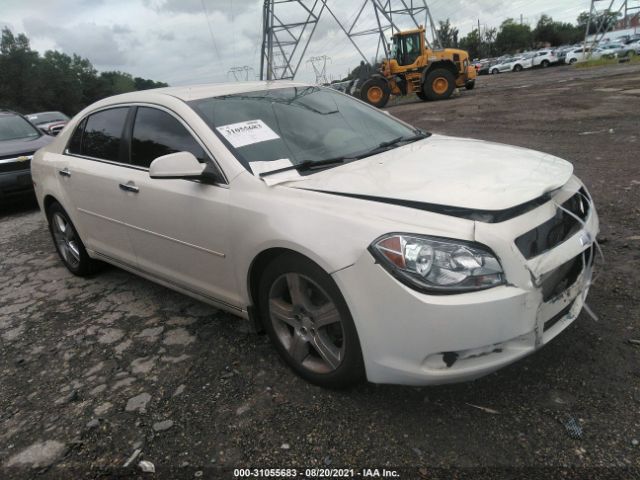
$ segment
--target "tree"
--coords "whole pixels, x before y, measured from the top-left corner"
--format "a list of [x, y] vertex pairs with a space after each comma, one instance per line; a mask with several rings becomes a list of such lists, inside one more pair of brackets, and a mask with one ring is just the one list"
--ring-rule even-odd
[[467, 51], [472, 59], [475, 58], [479, 58], [483, 56], [482, 42], [482, 38], [480, 33], [478, 29], [474, 29], [466, 36], [461, 39], [459, 43], [460, 48]]
[[23, 34], [15, 35], [7, 28], [3, 28], [0, 40], [0, 106], [24, 113], [46, 110], [59, 110], [71, 116], [86, 106], [100, 99], [112, 95], [137, 90], [167, 86], [168, 84], [138, 77], [134, 78], [129, 74], [122, 72], [103, 72], [99, 74], [89, 60], [74, 54], [72, 56], [56, 51], [46, 51], [42, 57], [35, 51], [31, 50], [29, 39]]
[[530, 26], [528, 25], [522, 25], [509, 18], [502, 23], [499, 31], [496, 36], [495, 44], [498, 51], [512, 53], [522, 50], [529, 49], [532, 45], [533, 38]]
[[439, 26], [436, 32], [441, 47], [446, 48], [458, 48], [458, 37], [459, 33], [458, 29], [450, 25], [450, 21], [447, 17], [446, 21], [439, 21]]
[[136, 76], [133, 80], [134, 80], [134, 85], [136, 90], [144, 90], [156, 88], [167, 87], [169, 84], [162, 82], [158, 82], [148, 79], [141, 78]]
[[29, 105], [33, 89], [35, 67], [38, 61], [38, 53], [31, 50], [28, 38], [23, 33], [16, 36], [6, 27], [2, 29], [0, 43], [0, 106], [11, 108], [16, 108], [21, 105]]
[[589, 24], [589, 29], [588, 34], [595, 34], [598, 30], [603, 31], [607, 31], [613, 29], [623, 14], [620, 12], [615, 12], [608, 10], [606, 10], [597, 14], [596, 17], [589, 22], [590, 16], [589, 12], [584, 11], [580, 13], [577, 19], [577, 27], [582, 30], [583, 34], [586, 30], [588, 22]]
[[575, 43], [579, 41], [584, 35], [584, 30], [569, 23], [555, 22], [550, 16], [543, 14], [539, 20], [533, 32], [533, 41], [539, 45], [548, 43], [552, 46], [556, 46]]

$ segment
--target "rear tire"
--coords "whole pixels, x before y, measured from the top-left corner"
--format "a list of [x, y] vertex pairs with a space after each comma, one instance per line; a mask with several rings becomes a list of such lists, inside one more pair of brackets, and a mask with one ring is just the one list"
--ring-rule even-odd
[[550, 62], [547, 60], [543, 60], [541, 64], [542, 68], [546, 68], [550, 66]]
[[422, 86], [422, 90], [427, 98], [432, 101], [448, 99], [452, 94], [456, 86], [455, 83], [455, 78], [452, 72], [443, 68], [438, 68], [428, 73]]
[[47, 210], [47, 217], [49, 225], [49, 229], [57, 252], [65, 267], [73, 274], [79, 276], [87, 276], [97, 272], [103, 263], [90, 258], [82, 241], [67, 213], [59, 203], [53, 202]]
[[346, 303], [334, 280], [320, 267], [303, 256], [291, 253], [277, 257], [265, 269], [260, 279], [258, 295], [260, 314], [264, 327], [281, 357], [299, 376], [312, 383], [328, 388], [342, 388], [354, 385], [364, 379], [364, 365], [357, 331]]
[[363, 83], [360, 89], [360, 98], [364, 101], [378, 108], [383, 108], [388, 102], [390, 95], [390, 90], [386, 81], [381, 78], [375, 77], [367, 80]]
[[520, 72], [524, 69], [523, 68], [520, 64], [516, 64], [513, 69], [514, 72]]
[[428, 101], [428, 99], [424, 93], [425, 92], [420, 91], [418, 92], [416, 92], [416, 96], [423, 101]]

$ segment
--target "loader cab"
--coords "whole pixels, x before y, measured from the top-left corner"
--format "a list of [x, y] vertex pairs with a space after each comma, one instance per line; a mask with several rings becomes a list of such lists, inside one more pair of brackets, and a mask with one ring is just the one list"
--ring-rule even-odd
[[425, 42], [424, 39], [424, 31], [420, 29], [404, 32], [399, 32], [393, 35], [392, 40], [392, 58], [395, 59], [399, 66], [406, 66], [413, 65], [419, 57], [423, 55]]

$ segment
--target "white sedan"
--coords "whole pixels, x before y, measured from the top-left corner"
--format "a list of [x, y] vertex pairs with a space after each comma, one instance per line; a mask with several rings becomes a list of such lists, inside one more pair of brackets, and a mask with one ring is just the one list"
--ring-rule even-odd
[[524, 56], [512, 57], [508, 58], [490, 68], [490, 74], [496, 74], [506, 72], [519, 72], [525, 69], [533, 68], [534, 64], [534, 58], [533, 54], [523, 55]]
[[583, 47], [579, 47], [568, 52], [565, 57], [565, 63], [570, 64], [585, 62], [589, 60], [596, 60], [602, 58], [602, 53], [599, 48]]
[[591, 197], [568, 162], [546, 154], [501, 144], [428, 134], [335, 90], [295, 83], [250, 83], [169, 88], [128, 93], [97, 102], [75, 116], [50, 146], [37, 151], [31, 167], [37, 196], [62, 262], [75, 275], [90, 275], [105, 261], [252, 321], [267, 331], [281, 357], [303, 378], [326, 387], [342, 387], [366, 378], [371, 382], [421, 385], [460, 381], [484, 375], [538, 350], [574, 321], [583, 307], [590, 284], [598, 219]]

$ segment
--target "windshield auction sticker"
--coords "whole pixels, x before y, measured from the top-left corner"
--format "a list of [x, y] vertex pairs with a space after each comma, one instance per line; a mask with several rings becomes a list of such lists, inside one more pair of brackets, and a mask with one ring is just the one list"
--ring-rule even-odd
[[238, 148], [249, 145], [266, 141], [280, 138], [274, 131], [261, 120], [258, 119], [221, 126], [216, 129], [230, 142], [233, 147]]

